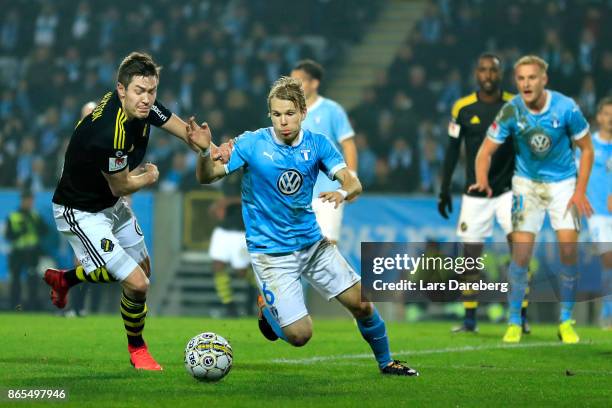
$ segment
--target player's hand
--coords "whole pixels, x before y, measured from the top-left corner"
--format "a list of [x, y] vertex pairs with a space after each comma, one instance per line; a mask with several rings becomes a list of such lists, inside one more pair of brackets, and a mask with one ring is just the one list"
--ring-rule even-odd
[[228, 163], [233, 149], [233, 142], [231, 139], [230, 142], [224, 143], [217, 147], [211, 145], [211, 156], [212, 160], [216, 160], [220, 161], [224, 164]]
[[612, 212], [612, 195], [608, 195], [607, 204], [607, 208], [609, 212]]
[[438, 205], [438, 211], [440, 214], [444, 219], [449, 219], [448, 214], [452, 213], [452, 199], [449, 193], [447, 192], [441, 192], [439, 196]]
[[323, 202], [330, 202], [334, 203], [334, 208], [336, 208], [337, 209], [340, 204], [345, 201], [345, 200], [344, 196], [340, 193], [336, 191], [331, 191], [329, 192], [323, 192], [319, 194], [319, 198], [321, 198]]
[[149, 180], [149, 184], [153, 184], [157, 182], [159, 177], [159, 172], [157, 166], [151, 163], [145, 163], [144, 167], [144, 171], [148, 176]]
[[577, 191], [575, 191], [569, 201], [567, 207], [568, 211], [573, 205], [580, 216], [590, 217], [593, 213], [593, 210], [585, 194]]
[[479, 192], [485, 192], [487, 197], [492, 197], [492, 190], [488, 183], [489, 182], [477, 182], [468, 187], [468, 192], [478, 191]]
[[187, 137], [187, 141], [191, 148], [197, 151], [208, 149], [210, 147], [212, 135], [207, 123], [205, 122], [199, 125], [195, 122], [195, 118], [192, 115], [189, 119], [186, 126]]

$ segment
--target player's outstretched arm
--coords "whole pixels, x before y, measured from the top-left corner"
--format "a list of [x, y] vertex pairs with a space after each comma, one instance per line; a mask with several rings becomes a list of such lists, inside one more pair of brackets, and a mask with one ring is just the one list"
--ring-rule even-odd
[[195, 123], [195, 119], [193, 116], [189, 118], [187, 123], [176, 115], [172, 114], [170, 118], [162, 127], [162, 128], [178, 138], [184, 141], [193, 151], [198, 152], [204, 150], [203, 146], [208, 146], [213, 160], [220, 160], [225, 164], [229, 159], [229, 154], [226, 150], [218, 148], [215, 144], [211, 142], [211, 134], [210, 129], [205, 123], [200, 126], [200, 129], [194, 129], [195, 134], [190, 135], [188, 123], [191, 122]]
[[340, 182], [341, 188], [335, 191], [319, 193], [319, 197], [325, 202], [331, 202], [335, 203], [335, 209], [344, 201], [353, 201], [362, 191], [362, 186], [358, 178], [351, 174], [351, 173], [347, 168], [343, 168], [335, 174], [334, 178]]
[[154, 164], [146, 163], [141, 171], [134, 171], [130, 172], [127, 166], [123, 171], [111, 174], [102, 173], [109, 185], [110, 190], [115, 197], [122, 197], [133, 193], [149, 185], [153, 184], [158, 181], [159, 173], [157, 168]]
[[473, 191], [486, 192], [488, 198], [492, 196], [492, 190], [489, 184], [488, 177], [488, 173], [490, 168], [492, 155], [496, 152], [500, 145], [501, 144], [495, 142], [488, 137], [486, 137], [480, 147], [476, 157], [475, 163], [476, 183], [472, 185], [468, 188], [468, 191]]
[[225, 165], [221, 161], [212, 159], [209, 151], [205, 151], [199, 154], [197, 163], [196, 168], [196, 178], [200, 184], [209, 184], [214, 182], [226, 176]]
[[594, 160], [594, 151], [590, 134], [588, 133], [581, 138], [574, 141], [577, 147], [581, 150], [579, 166], [575, 192], [568, 203], [568, 208], [575, 206], [579, 214], [589, 217], [593, 214], [593, 210], [586, 196], [586, 190], [592, 167]]

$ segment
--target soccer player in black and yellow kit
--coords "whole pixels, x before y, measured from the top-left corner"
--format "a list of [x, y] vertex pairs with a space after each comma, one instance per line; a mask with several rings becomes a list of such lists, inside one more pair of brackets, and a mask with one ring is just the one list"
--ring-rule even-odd
[[[160, 127], [186, 142], [192, 149], [210, 155], [210, 149], [200, 149], [202, 139], [210, 140], [210, 131], [207, 126], [190, 126], [167, 109], [156, 98], [159, 76], [159, 68], [149, 55], [135, 52], [128, 55], [119, 66], [116, 89], [104, 95], [95, 109], [77, 124], [66, 152], [63, 172], [52, 200], [57, 229], [68, 239], [80, 264], [72, 270], [46, 270], [44, 280], [50, 285], [53, 304], [60, 308], [64, 308], [69, 288], [84, 281], [95, 283], [119, 281], [123, 289], [120, 308], [126, 331], [131, 364], [137, 369], [154, 370], [162, 369], [149, 353], [142, 336], [147, 312], [146, 297], [149, 285], [150, 263], [142, 232], [133, 213], [124, 197], [156, 182], [159, 175], [156, 165], [149, 163], [139, 167], [145, 155], [151, 126]], [[213, 157], [218, 158], [221, 149], [214, 148]]]
[[[503, 76], [500, 60], [495, 54], [484, 53], [478, 59], [475, 75], [479, 90], [459, 99], [452, 108], [452, 117], [448, 129], [449, 140], [444, 163], [443, 177], [438, 207], [440, 214], [447, 219], [448, 212], [452, 212], [452, 201], [450, 193], [451, 179], [460, 154], [461, 144], [465, 143], [466, 161], [466, 182], [462, 199], [462, 206], [457, 229], [457, 234], [464, 244], [465, 256], [478, 257], [482, 255], [484, 239], [492, 235], [495, 218], [506, 234], [509, 243], [512, 230], [511, 213], [512, 201], [511, 182], [514, 170], [514, 152], [511, 139], [503, 144], [493, 157], [490, 173], [490, 184], [493, 190], [493, 196], [488, 199], [484, 193], [468, 192], [468, 187], [475, 182], [475, 157], [488, 129], [503, 104], [515, 96], [502, 90], [500, 84]], [[453, 331], [477, 331], [476, 322], [477, 292], [463, 292], [465, 315], [463, 325]], [[467, 281], [475, 281], [479, 278], [477, 270], [467, 270], [462, 277]], [[526, 320], [526, 301], [523, 310], [523, 330], [529, 331]]]

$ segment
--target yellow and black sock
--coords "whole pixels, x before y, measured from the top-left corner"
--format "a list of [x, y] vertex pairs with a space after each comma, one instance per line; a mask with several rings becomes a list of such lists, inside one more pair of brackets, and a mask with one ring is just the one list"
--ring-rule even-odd
[[73, 269], [66, 271], [64, 275], [65, 278], [71, 287], [82, 282], [99, 283], [105, 283], [114, 282], [117, 280], [110, 274], [109, 274], [105, 267], [99, 268], [89, 273], [90, 274], [85, 273], [84, 268], [80, 265], [79, 265]]
[[231, 279], [229, 274], [226, 269], [214, 273], [214, 279], [216, 291], [223, 305], [227, 305], [233, 303], [233, 291], [231, 285]]
[[527, 318], [527, 310], [529, 301], [525, 300], [522, 302], [521, 309], [521, 317], [523, 321]]
[[472, 323], [470, 324], [475, 324], [476, 320], [476, 314], [478, 305], [478, 301], [465, 301], [467, 302], [463, 302], [463, 304], [465, 312], [465, 316], [464, 318], [467, 324]]
[[142, 332], [144, 328], [146, 315], [148, 310], [144, 299], [142, 300], [137, 300], [129, 297], [123, 292], [122, 292], [120, 309], [128, 340], [128, 345], [135, 347], [140, 347], [145, 344], [142, 336]]
[[[473, 329], [476, 325], [476, 316], [478, 304], [477, 297], [478, 299], [478, 291], [469, 289], [462, 291], [463, 304], [465, 313], [464, 318], [464, 325], [468, 328]], [[479, 277], [478, 271], [474, 269], [470, 269], [465, 272], [463, 277], [464, 281], [468, 283], [472, 283], [477, 281]]]

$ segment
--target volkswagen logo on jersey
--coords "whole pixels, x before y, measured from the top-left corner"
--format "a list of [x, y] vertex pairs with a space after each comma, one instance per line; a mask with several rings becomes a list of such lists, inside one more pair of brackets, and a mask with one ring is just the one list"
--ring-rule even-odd
[[536, 133], [530, 137], [529, 141], [529, 145], [532, 151], [539, 154], [547, 152], [551, 147], [551, 139], [548, 135], [541, 133]]
[[303, 177], [297, 170], [291, 169], [283, 172], [279, 177], [277, 181], [277, 186], [281, 193], [285, 195], [292, 195], [296, 193], [301, 187], [303, 182]]

